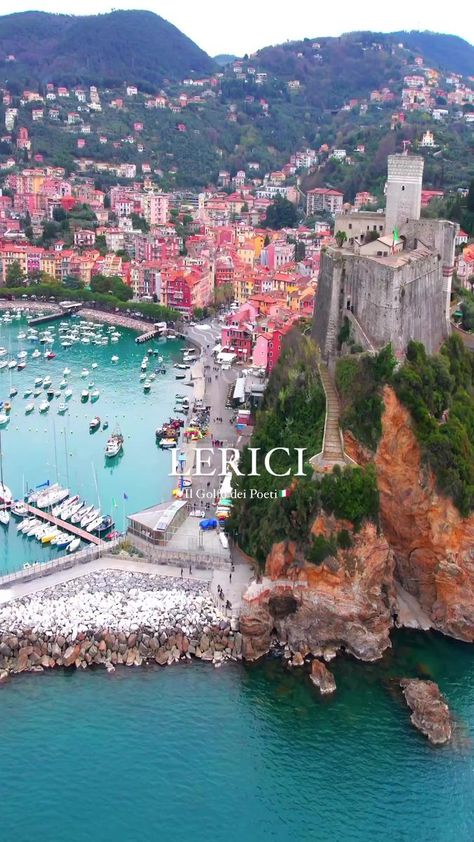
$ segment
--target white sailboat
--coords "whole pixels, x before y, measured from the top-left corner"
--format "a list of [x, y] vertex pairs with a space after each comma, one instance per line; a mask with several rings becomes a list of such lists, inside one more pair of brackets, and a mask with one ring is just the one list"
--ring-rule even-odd
[[10, 506], [12, 501], [12, 493], [10, 489], [5, 485], [3, 478], [3, 456], [1, 440], [1, 431], [0, 433], [0, 472], [1, 476], [0, 489], [0, 506]]

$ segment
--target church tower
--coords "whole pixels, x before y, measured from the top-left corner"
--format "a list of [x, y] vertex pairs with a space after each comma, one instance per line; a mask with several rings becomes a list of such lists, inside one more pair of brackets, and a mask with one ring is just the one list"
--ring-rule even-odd
[[406, 154], [395, 154], [388, 157], [388, 173], [386, 199], [385, 234], [389, 236], [409, 220], [416, 220], [420, 219], [421, 196], [424, 160], [421, 156], [410, 156]]

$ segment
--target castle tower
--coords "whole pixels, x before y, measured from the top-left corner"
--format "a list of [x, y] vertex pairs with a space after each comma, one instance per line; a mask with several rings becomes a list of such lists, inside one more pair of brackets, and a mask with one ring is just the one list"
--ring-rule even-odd
[[420, 216], [422, 180], [423, 175], [424, 159], [420, 156], [411, 156], [404, 154], [395, 154], [388, 157], [388, 175], [387, 184], [385, 234], [390, 237], [396, 227], [397, 229], [409, 220], [418, 220]]

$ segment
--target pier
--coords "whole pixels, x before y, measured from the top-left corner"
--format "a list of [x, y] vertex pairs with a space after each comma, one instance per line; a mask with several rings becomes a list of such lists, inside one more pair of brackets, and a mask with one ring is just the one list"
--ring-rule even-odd
[[72, 304], [62, 308], [61, 310], [52, 312], [42, 316], [31, 319], [28, 323], [29, 326], [36, 326], [42, 324], [48, 323], [62, 319], [68, 318], [82, 307], [82, 302], [77, 304]]
[[159, 331], [154, 328], [141, 335], [136, 337], [135, 341], [137, 344], [141, 344], [151, 340], [160, 335]]
[[37, 508], [27, 503], [27, 508], [30, 515], [46, 521], [76, 536], [87, 542], [97, 545], [101, 543], [101, 539], [98, 537], [74, 525], [55, 517], [47, 512]]

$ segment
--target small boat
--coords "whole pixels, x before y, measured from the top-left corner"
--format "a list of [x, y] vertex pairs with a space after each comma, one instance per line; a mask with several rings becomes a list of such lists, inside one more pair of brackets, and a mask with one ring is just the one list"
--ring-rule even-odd
[[[55, 539], [54, 544], [58, 549], [65, 548], [70, 546], [72, 542], [71, 540], [71, 536], [66, 533], [60, 533], [58, 537]], [[73, 539], [79, 541], [80, 543], [80, 539]]]
[[26, 351], [19, 351], [17, 355], [18, 359], [23, 359], [27, 358], [28, 354], [28, 352]]
[[26, 366], [26, 364], [24, 361], [20, 361], [17, 366], [17, 370], [20, 371], [24, 370]]
[[100, 510], [95, 508], [87, 513], [82, 518], [80, 522], [80, 527], [83, 529], [90, 523], [96, 519], [100, 516]]
[[51, 377], [48, 376], [42, 380], [42, 382], [43, 388], [47, 388], [51, 385], [52, 381]]
[[5, 425], [9, 422], [10, 418], [6, 413], [0, 413], [0, 426], [4, 426]]
[[99, 516], [88, 524], [86, 528], [86, 531], [90, 533], [96, 531], [103, 521], [103, 517]]
[[112, 529], [115, 525], [113, 520], [111, 516], [107, 515], [108, 516], [103, 517], [99, 525], [95, 530], [98, 534], [102, 534]]
[[17, 395], [18, 394], [18, 390], [17, 388], [12, 386], [9, 391], [10, 398], [11, 397], [13, 397]]
[[8, 526], [8, 525], [10, 521], [10, 515], [8, 511], [4, 508], [5, 509], [0, 509], [0, 524], [5, 525], [3, 526]]
[[41, 377], [37, 377], [35, 380], [34, 385], [37, 386], [42, 386], [43, 384], [43, 378]]
[[32, 353], [32, 358], [35, 359], [41, 356], [41, 352], [37, 349], [35, 349]]
[[26, 398], [31, 397], [32, 393], [33, 393], [31, 389], [26, 389], [23, 394], [24, 398]]
[[65, 389], [67, 386], [67, 381], [64, 379], [60, 382], [59, 387], [61, 389]]
[[178, 380], [182, 380], [186, 378], [186, 375], [183, 373], [179, 373], [175, 375], [175, 379]]
[[25, 407], [25, 414], [29, 414], [34, 411], [35, 405], [32, 401], [31, 403], [28, 403]]
[[42, 413], [44, 413], [48, 411], [50, 407], [50, 405], [48, 401], [42, 401], [39, 406], [39, 411]]
[[144, 381], [147, 379], [147, 375], [145, 373], [141, 373], [139, 379], [139, 380], [143, 382]]
[[67, 367], [65, 367], [63, 371], [63, 373], [64, 377], [65, 377], [71, 374], [71, 370]]
[[91, 366], [93, 368], [91, 369], [96, 369], [98, 366], [99, 365], [95, 362], [93, 362]]
[[89, 381], [88, 386], [89, 390], [93, 389], [95, 384], [94, 381]]
[[3, 408], [5, 413], [9, 413], [11, 411], [12, 405], [10, 402], [11, 401], [4, 401], [3, 404]]
[[83, 368], [80, 376], [83, 378], [87, 377], [89, 374], [89, 370], [85, 368]]
[[58, 414], [65, 414], [68, 410], [68, 406], [66, 403], [62, 402], [58, 404]]
[[87, 402], [89, 398], [89, 391], [87, 390], [83, 390], [81, 393], [81, 401], [83, 402]]
[[87, 506], [83, 505], [81, 509], [76, 512], [71, 518], [71, 523], [74, 524], [79, 523], [89, 514], [93, 512], [94, 506], [92, 505]]
[[8, 362], [6, 361], [1, 361], [0, 364], [0, 370], [3, 370], [8, 367]]
[[3, 347], [0, 347], [0, 356], [4, 356], [8, 354], [7, 348]]
[[117, 355], [113, 355], [111, 358], [111, 362], [113, 363], [117, 363], [119, 361], [119, 357]]
[[177, 445], [177, 440], [173, 438], [163, 438], [159, 440], [159, 445], [161, 449], [171, 449], [176, 447]]
[[11, 369], [15, 368], [17, 365], [18, 364], [16, 359], [14, 360], [10, 360], [8, 363], [8, 368]]
[[57, 356], [56, 355], [54, 352], [50, 350], [45, 355], [46, 359], [53, 359]]
[[123, 447], [123, 437], [121, 433], [117, 432], [111, 435], [108, 440], [105, 449], [105, 454], [106, 458], [112, 458], [118, 455], [122, 451]]
[[68, 544], [67, 548], [67, 552], [70, 553], [77, 551], [79, 548], [81, 543], [81, 539], [79, 538], [75, 538]]
[[100, 426], [101, 420], [99, 416], [95, 416], [97, 417], [92, 418], [89, 423], [89, 430], [90, 432], [94, 432], [100, 428]]
[[109, 424], [108, 420], [105, 420], [102, 425], [102, 430], [104, 430], [108, 429]]
[[11, 512], [14, 516], [22, 518], [26, 517], [28, 513], [28, 509], [24, 501], [18, 500], [13, 502], [11, 508]]
[[65, 390], [64, 396], [66, 400], [68, 400], [72, 397], [73, 391], [72, 393], [72, 389], [69, 388]]
[[100, 392], [98, 389], [94, 389], [91, 393], [90, 398], [91, 396], [91, 401], [94, 402], [98, 400], [100, 396]]
[[151, 381], [149, 380], [145, 380], [143, 387], [144, 393], [149, 393], [151, 388]]
[[20, 521], [16, 528], [17, 532], [19, 533], [28, 531], [33, 525], [36, 521], [36, 518], [32, 517]]
[[156, 379], [156, 375], [153, 371], [149, 376], [149, 378], [152, 382], [153, 381]]
[[58, 527], [51, 527], [42, 534], [39, 540], [44, 544], [51, 543], [52, 539], [56, 537], [59, 533]]

